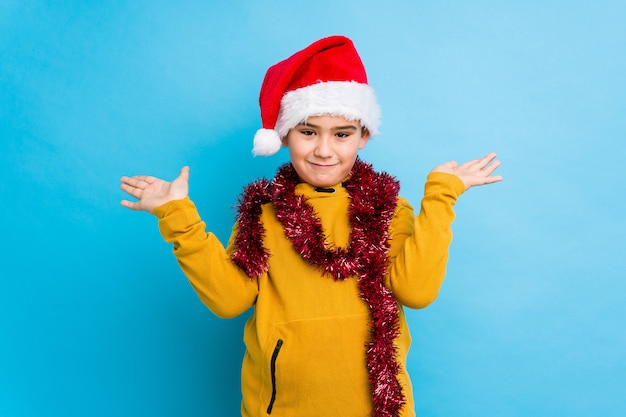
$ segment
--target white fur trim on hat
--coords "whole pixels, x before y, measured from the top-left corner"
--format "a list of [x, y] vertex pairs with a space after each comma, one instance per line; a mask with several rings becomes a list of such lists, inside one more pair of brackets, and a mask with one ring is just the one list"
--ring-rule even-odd
[[253, 149], [252, 152], [255, 156], [270, 156], [278, 152], [282, 144], [280, 138], [278, 134], [275, 130], [262, 128], [257, 131], [254, 137]]
[[278, 138], [286, 136], [290, 129], [305, 121], [308, 117], [325, 115], [340, 116], [352, 121], [360, 121], [362, 127], [367, 128], [371, 136], [375, 136], [378, 132], [378, 128], [380, 124], [380, 109], [374, 91], [369, 85], [351, 81], [332, 81], [317, 83], [288, 92], [283, 96], [275, 128]]

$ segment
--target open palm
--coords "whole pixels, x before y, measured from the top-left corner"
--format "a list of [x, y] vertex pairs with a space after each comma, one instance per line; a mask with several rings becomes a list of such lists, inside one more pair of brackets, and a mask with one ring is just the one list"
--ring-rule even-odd
[[152, 176], [138, 176], [128, 177], [124, 176], [120, 179], [121, 183], [121, 189], [131, 196], [137, 199], [138, 201], [121, 200], [121, 205], [133, 210], [141, 210], [153, 213], [155, 208], [171, 201], [185, 198], [188, 194], [189, 168], [186, 166], [181, 169], [179, 176], [171, 182], [168, 182]]
[[476, 159], [460, 164], [454, 161], [447, 162], [434, 168], [431, 172], [444, 172], [456, 175], [465, 183], [466, 190], [474, 186], [484, 185], [494, 183], [502, 180], [502, 176], [496, 175], [492, 175], [495, 170], [499, 167], [501, 161], [495, 160], [496, 154], [492, 152], [481, 158]]

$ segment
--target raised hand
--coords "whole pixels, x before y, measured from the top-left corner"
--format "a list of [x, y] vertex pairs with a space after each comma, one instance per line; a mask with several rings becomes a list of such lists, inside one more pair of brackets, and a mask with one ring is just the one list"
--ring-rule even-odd
[[470, 187], [482, 185], [491, 184], [502, 180], [502, 175], [491, 175], [500, 165], [500, 161], [496, 160], [496, 153], [492, 152], [481, 158], [468, 161], [460, 165], [454, 161], [447, 162], [434, 168], [431, 172], [443, 172], [453, 174], [459, 177], [464, 182], [467, 191]]
[[189, 168], [186, 166], [181, 169], [179, 176], [171, 182], [168, 182], [158, 178], [150, 176], [145, 176], [121, 177], [121, 189], [131, 196], [137, 199], [138, 201], [121, 200], [121, 205], [133, 210], [141, 210], [153, 213], [155, 208], [166, 203], [171, 201], [185, 198], [188, 194]]

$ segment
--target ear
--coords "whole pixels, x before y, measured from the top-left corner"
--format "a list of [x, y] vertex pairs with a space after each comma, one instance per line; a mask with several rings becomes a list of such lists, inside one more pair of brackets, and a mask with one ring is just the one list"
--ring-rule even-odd
[[370, 134], [368, 129], [364, 128], [362, 128], [362, 131], [358, 149], [360, 150], [364, 148], [366, 145], [370, 137]]
[[288, 135], [285, 135], [281, 140], [281, 142], [282, 146], [287, 147], [288, 147]]

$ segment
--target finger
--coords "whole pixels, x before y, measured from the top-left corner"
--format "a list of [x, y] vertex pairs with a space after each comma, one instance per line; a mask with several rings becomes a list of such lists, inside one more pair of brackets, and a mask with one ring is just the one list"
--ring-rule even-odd
[[133, 187], [137, 187], [141, 185], [142, 182], [141, 181], [138, 177], [122, 177], [121, 180], [122, 183], [129, 186]]
[[497, 182], [502, 181], [503, 179], [503, 177], [499, 175], [497, 176], [493, 176], [485, 177], [481, 180], [483, 181], [481, 185], [491, 184]]
[[471, 169], [478, 170], [482, 169], [490, 163], [496, 156], [496, 152], [492, 152], [482, 157], [465, 162], [461, 167]]
[[460, 168], [465, 169], [477, 170], [480, 169], [480, 163], [482, 159], [483, 158], [480, 158], [471, 160], [465, 162], [460, 165]]
[[145, 176], [136, 176], [130, 177], [124, 176], [120, 179], [122, 183], [125, 183], [138, 188], [144, 188], [148, 185], [152, 184], [156, 178], [152, 176]]
[[147, 183], [151, 183], [154, 182], [155, 178], [156, 177], [143, 175], [137, 175], [139, 176], [134, 176], [131, 178], [137, 179], [135, 180], [142, 181]]
[[138, 182], [137, 178], [135, 177], [122, 176], [120, 179], [120, 181], [122, 184], [126, 184], [131, 186], [135, 186]]
[[122, 190], [127, 193], [132, 195], [132, 194], [136, 188], [132, 186], [127, 183], [122, 183], [120, 186], [121, 190]]
[[485, 178], [485, 184], [490, 184], [504, 180], [503, 179], [503, 177], [499, 175], [497, 176], [490, 176]]
[[120, 188], [125, 192], [130, 195], [136, 198], [140, 198], [141, 197], [143, 193], [143, 189], [139, 188], [126, 184], [121, 184]]
[[486, 155], [478, 160], [479, 165], [481, 165], [481, 169], [482, 169], [490, 164], [496, 157], [497, 156], [495, 152], [490, 152], [490, 153]]
[[498, 176], [480, 177], [476, 176], [472, 178], [472, 179], [469, 183], [468, 189], [472, 187], [492, 184], [503, 180], [503, 176]]
[[484, 174], [482, 175], [490, 176], [500, 165], [500, 161], [496, 160], [490, 164], [483, 168], [481, 172]]
[[132, 210], [141, 210], [138, 202], [133, 202], [126, 200], [122, 200], [120, 203], [122, 206], [128, 208]]
[[498, 155], [494, 152], [489, 152], [488, 154], [481, 158], [481, 159], [486, 160], [492, 160]]
[[478, 175], [488, 175], [499, 166], [499, 162], [494, 160], [496, 154], [490, 154], [482, 158], [476, 160], [468, 169], [474, 171]]

